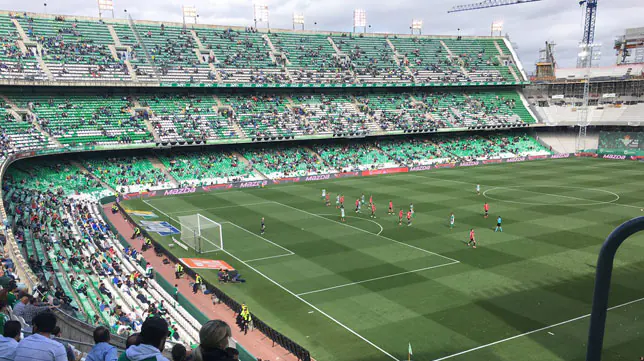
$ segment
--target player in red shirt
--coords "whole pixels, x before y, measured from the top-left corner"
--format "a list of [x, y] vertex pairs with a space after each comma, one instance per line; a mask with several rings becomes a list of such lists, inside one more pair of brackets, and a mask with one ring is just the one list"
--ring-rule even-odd
[[369, 200], [369, 205], [372, 205], [373, 203], [373, 199], [372, 195], [370, 195]]
[[355, 207], [356, 205], [355, 211], [356, 213], [360, 213], [360, 207], [361, 205], [359, 197], [357, 200], [356, 198]]
[[394, 215], [395, 213], [393, 209], [393, 203], [390, 199], [389, 206], [388, 215]]
[[328, 206], [326, 207], [330, 206], [330, 195], [327, 193], [325, 197], [326, 206]]
[[476, 248], [476, 241], [474, 231], [472, 228], [470, 231], [469, 237], [470, 237], [469, 243], [468, 241], [467, 246], [470, 246], [468, 245], [473, 244], [473, 248]]
[[376, 210], [376, 208], [375, 204], [371, 203], [371, 216], [369, 217], [374, 218], [376, 218], [375, 214]]
[[413, 212], [409, 211], [407, 213], [407, 225], [410, 226], [411, 226], [412, 223], [411, 222], [412, 213]]
[[488, 218], [489, 206], [487, 202], [484, 205], [484, 218]]
[[400, 208], [399, 215], [399, 225], [402, 225], [403, 214], [403, 210], [401, 209]]
[[344, 195], [341, 195], [340, 198], [340, 206], [343, 206], [344, 204]]

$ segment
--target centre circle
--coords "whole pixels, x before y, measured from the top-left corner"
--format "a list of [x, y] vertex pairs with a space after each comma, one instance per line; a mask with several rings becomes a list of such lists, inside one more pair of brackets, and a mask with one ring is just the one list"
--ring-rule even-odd
[[[600, 189], [569, 186], [547, 185], [540, 185], [528, 187], [523, 186], [511, 186], [493, 187], [484, 191], [483, 196], [491, 200], [526, 205], [543, 205], [582, 206], [599, 205], [613, 203], [619, 200], [619, 195], [611, 191]], [[505, 190], [515, 190], [533, 194], [535, 197], [539, 195], [546, 197], [557, 197], [563, 199], [569, 199], [571, 202], [534, 202], [517, 200], [503, 199], [494, 196], [494, 193], [500, 193]], [[556, 194], [538, 191], [541, 188], [552, 188], [576, 190], [582, 190], [590, 193], [609, 195], [613, 198], [609, 200], [596, 200], [580, 197], [571, 196], [563, 194]], [[580, 203], [573, 201], [582, 201]]]

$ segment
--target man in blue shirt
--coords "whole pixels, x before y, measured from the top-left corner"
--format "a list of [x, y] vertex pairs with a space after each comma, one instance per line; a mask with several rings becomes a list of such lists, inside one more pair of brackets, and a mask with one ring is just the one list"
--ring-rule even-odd
[[15, 353], [14, 361], [67, 361], [67, 353], [64, 346], [59, 342], [51, 339], [52, 332], [56, 326], [57, 320], [55, 315], [50, 312], [43, 312], [34, 317], [33, 322], [33, 335], [27, 337], [18, 343]]
[[502, 225], [501, 226], [502, 220], [501, 216], [498, 216], [497, 221], [497, 225], [494, 232], [501, 231], [499, 232], [503, 232]]
[[4, 325], [3, 335], [0, 338], [0, 361], [13, 361], [15, 353], [21, 334], [21, 326], [20, 322], [16, 321], [7, 321]]
[[91, 351], [87, 354], [86, 361], [114, 361], [118, 360], [116, 348], [109, 344], [110, 338], [110, 330], [103, 326], [98, 326], [94, 331], [93, 336], [95, 344]]

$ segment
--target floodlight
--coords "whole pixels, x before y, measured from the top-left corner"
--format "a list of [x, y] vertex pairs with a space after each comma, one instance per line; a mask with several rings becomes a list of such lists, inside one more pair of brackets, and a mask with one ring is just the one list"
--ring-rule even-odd
[[112, 12], [112, 17], [114, 17], [114, 8], [113, 1], [111, 0], [97, 0], [98, 7], [99, 13], [99, 18], [102, 18], [102, 14], [104, 11], [108, 11]]
[[357, 27], [358, 28], [363, 28], [366, 33], [367, 22], [366, 15], [366, 11], [363, 9], [355, 9], [353, 13], [353, 29], [355, 33]]
[[295, 27], [297, 26], [301, 26], [302, 30], [304, 30], [304, 15], [300, 13], [294, 13], [293, 16], [293, 29], [297, 28]]

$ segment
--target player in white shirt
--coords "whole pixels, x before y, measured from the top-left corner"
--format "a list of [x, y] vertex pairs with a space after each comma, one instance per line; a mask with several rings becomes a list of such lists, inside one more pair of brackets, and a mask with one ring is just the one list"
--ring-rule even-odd
[[338, 195], [340, 194], [336, 195], [336, 208], [340, 208], [340, 195]]
[[477, 195], [480, 195], [480, 184], [478, 184], [477, 183], [476, 188]]
[[322, 189], [322, 194], [321, 198], [324, 199], [326, 196], [326, 189]]
[[341, 216], [341, 221], [344, 222], [345, 222], [345, 210], [343, 204], [340, 208]]

